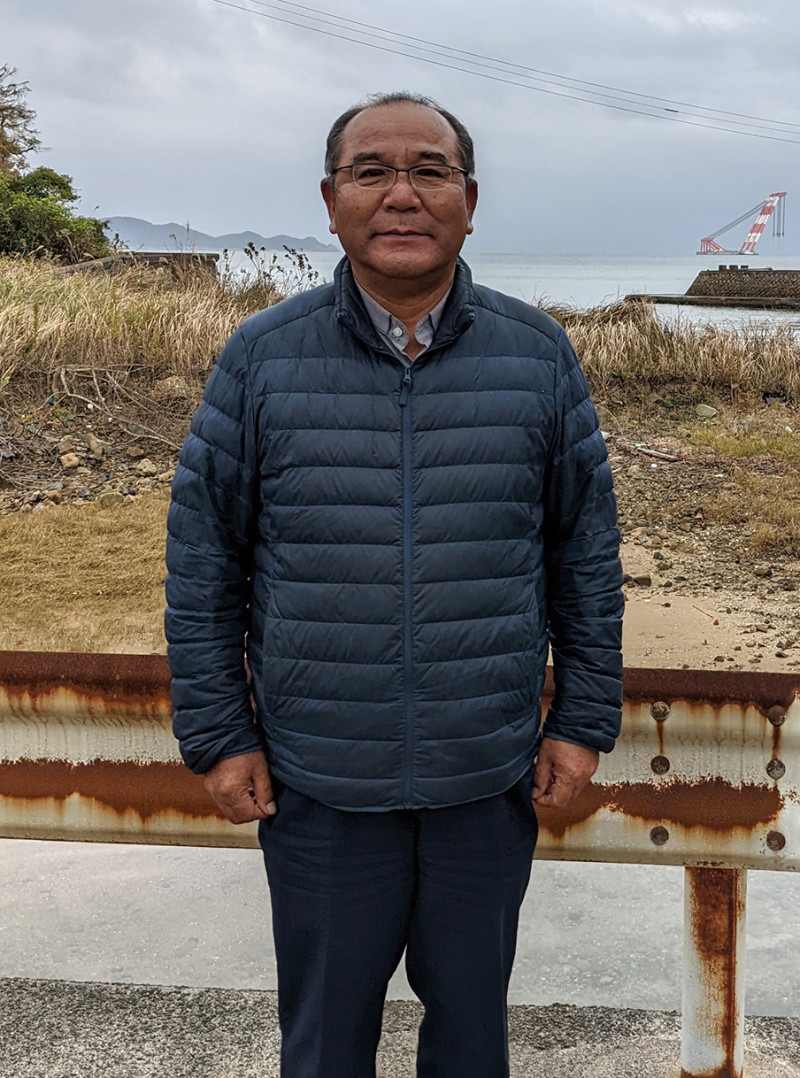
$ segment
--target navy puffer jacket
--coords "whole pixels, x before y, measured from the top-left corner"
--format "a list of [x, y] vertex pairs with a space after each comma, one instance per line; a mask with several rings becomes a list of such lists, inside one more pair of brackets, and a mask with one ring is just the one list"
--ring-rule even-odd
[[333, 283], [290, 299], [247, 320], [228, 342], [210, 378], [179, 458], [169, 516], [166, 632], [173, 679], [174, 727], [186, 764], [201, 774], [221, 759], [265, 747], [272, 772], [291, 787], [336, 808], [370, 811], [450, 805], [500, 793], [524, 774], [536, 751], [545, 663], [551, 641], [557, 692], [546, 723], [545, 735], [609, 752], [619, 729], [621, 698], [621, 577], [612, 475], [583, 375], [564, 331], [540, 310], [473, 283], [462, 261], [432, 345], [408, 368], [381, 342], [361, 301], [347, 260], [341, 261]]

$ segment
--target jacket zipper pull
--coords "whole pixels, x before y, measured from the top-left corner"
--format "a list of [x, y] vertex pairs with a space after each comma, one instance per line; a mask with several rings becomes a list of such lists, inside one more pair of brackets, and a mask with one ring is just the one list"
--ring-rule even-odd
[[406, 367], [404, 373], [399, 401], [401, 407], [406, 405], [411, 387], [412, 377], [410, 367]]

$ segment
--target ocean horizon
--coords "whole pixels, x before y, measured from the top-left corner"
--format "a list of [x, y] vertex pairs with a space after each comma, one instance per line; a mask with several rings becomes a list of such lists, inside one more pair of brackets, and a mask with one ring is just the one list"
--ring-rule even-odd
[[[800, 256], [778, 255], [747, 257], [736, 254], [709, 256], [612, 256], [481, 253], [467, 249], [462, 255], [470, 267], [475, 281], [529, 303], [546, 306], [552, 304], [586, 308], [611, 303], [631, 293], [683, 294], [702, 269], [715, 269], [722, 264], [747, 265], [753, 270], [765, 268], [800, 269]], [[739, 324], [745, 321], [800, 322], [799, 312], [758, 311], [712, 308], [673, 307], [664, 305], [658, 312], [671, 321], [679, 314], [694, 321]], [[339, 252], [312, 252], [305, 255], [322, 280], [331, 280], [336, 265], [342, 256]], [[250, 266], [246, 256], [234, 251], [230, 263], [233, 269]], [[268, 261], [275, 252], [264, 252]]]

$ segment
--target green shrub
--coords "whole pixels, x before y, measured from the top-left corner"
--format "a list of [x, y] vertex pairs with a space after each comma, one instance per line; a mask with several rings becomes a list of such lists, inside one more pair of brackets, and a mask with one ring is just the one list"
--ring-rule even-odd
[[77, 200], [71, 178], [47, 168], [38, 168], [24, 175], [0, 175], [0, 254], [24, 254], [43, 255], [69, 263], [100, 257], [110, 252], [110, 246], [103, 230], [105, 222], [75, 214], [69, 205]]

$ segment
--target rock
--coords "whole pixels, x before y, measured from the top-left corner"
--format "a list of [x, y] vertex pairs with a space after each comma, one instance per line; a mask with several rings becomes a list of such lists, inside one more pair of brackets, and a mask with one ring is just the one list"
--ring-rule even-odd
[[87, 439], [88, 448], [93, 458], [101, 460], [105, 452], [105, 447], [101, 441], [92, 433], [89, 433]]
[[772, 568], [768, 566], [758, 566], [754, 568], [754, 573], [757, 577], [762, 578], [768, 578], [772, 576]]
[[145, 450], [139, 446], [133, 445], [135, 446], [129, 446], [126, 450], [126, 456], [132, 460], [139, 460], [146, 457], [146, 450]]
[[633, 577], [633, 581], [637, 586], [648, 587], [652, 586], [652, 577], [648, 574], [642, 574]]
[[67, 452], [60, 456], [60, 460], [63, 470], [70, 470], [78, 468], [81, 462], [76, 453], [72, 452]]
[[93, 474], [90, 468], [83, 465], [75, 469], [75, 474], [83, 476], [89, 475]]
[[725, 657], [721, 655], [715, 656], [715, 657], [713, 661], [716, 663], [720, 663], [725, 661]]
[[97, 500], [99, 506], [104, 509], [113, 508], [124, 504], [125, 499], [123, 495], [118, 492], [108, 491], [101, 494]]
[[175, 469], [171, 468], [159, 474], [156, 478], [161, 482], [171, 482], [175, 475]]
[[140, 437], [146, 434], [146, 430], [143, 425], [135, 421], [131, 421], [126, 424], [127, 432], [135, 437]]
[[668, 571], [672, 569], [672, 563], [668, 560], [663, 560], [658, 564], [657, 569], [658, 572], [664, 572]]
[[160, 380], [156, 382], [153, 388], [152, 395], [155, 400], [165, 401], [166, 400], [187, 400], [191, 395], [191, 390], [185, 379], [180, 375], [172, 375]]
[[55, 504], [59, 504], [62, 500], [62, 493], [58, 490], [50, 490], [46, 492], [45, 497], [46, 501]]
[[58, 443], [58, 452], [62, 455], [70, 453], [74, 453], [76, 446], [75, 440], [72, 436], [68, 435], [62, 438]]
[[633, 582], [633, 577], [629, 574], [624, 572], [622, 579], [622, 583], [623, 585]]
[[780, 651], [776, 651], [775, 655], [777, 658], [784, 659], [788, 657], [786, 653], [783, 651], [778, 650]]
[[709, 405], [701, 403], [696, 406], [695, 413], [698, 417], [706, 419], [714, 418], [717, 414], [717, 409]]
[[155, 477], [159, 471], [158, 467], [152, 461], [146, 458], [137, 463], [134, 469], [139, 476], [146, 477]]
[[768, 625], [761, 623], [759, 623], [754, 626], [755, 631], [758, 632], [764, 633], [768, 631]]
[[751, 664], [758, 664], [762, 661], [760, 657], [752, 657], [747, 661]]

